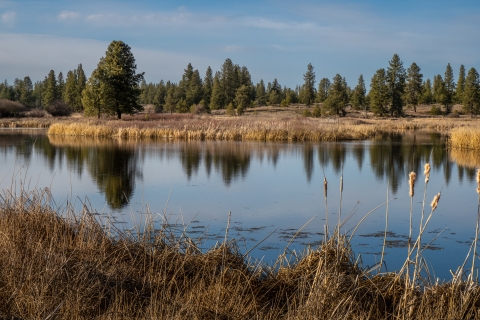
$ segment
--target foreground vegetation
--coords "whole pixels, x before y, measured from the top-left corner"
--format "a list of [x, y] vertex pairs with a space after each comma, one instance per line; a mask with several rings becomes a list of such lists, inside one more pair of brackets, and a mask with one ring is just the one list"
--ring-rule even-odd
[[[404, 268], [396, 273], [378, 273], [378, 267], [367, 270], [357, 261], [347, 238], [335, 232], [325, 237], [320, 246], [290, 257], [286, 254], [281, 255], [273, 267], [251, 261], [238, 250], [235, 240], [229, 240], [227, 227], [224, 241], [206, 252], [183, 232], [174, 229], [165, 222], [160, 230], [154, 230], [152, 221], [146, 221], [145, 227], [131, 232], [121, 231], [112, 226], [104, 228], [85, 205], [82, 213], [74, 213], [70, 206], [60, 212], [54, 208], [50, 192], [46, 189], [16, 194], [5, 190], [0, 198], [0, 316], [18, 319], [54, 318], [59, 319], [85, 318], [92, 319], [257, 319], [467, 319], [480, 317], [480, 288], [477, 281], [461, 266], [448, 283], [435, 283], [428, 277], [422, 277], [421, 250], [410, 249], [420, 245], [422, 235], [432, 215], [425, 215], [418, 238], [409, 240], [409, 253]], [[440, 193], [431, 204], [433, 213], [438, 204]], [[415, 179], [411, 173], [410, 182], [412, 198]], [[430, 168], [425, 166], [427, 182]]]

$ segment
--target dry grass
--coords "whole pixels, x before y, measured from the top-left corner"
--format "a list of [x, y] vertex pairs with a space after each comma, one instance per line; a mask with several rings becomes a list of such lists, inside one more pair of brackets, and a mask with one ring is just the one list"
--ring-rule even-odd
[[467, 128], [463, 127], [461, 128], [456, 128], [451, 131], [449, 143], [452, 148], [476, 150], [480, 149], [480, 128]]
[[457, 165], [466, 167], [474, 169], [480, 167], [480, 154], [474, 151], [468, 149], [452, 148], [449, 151], [449, 156], [451, 160], [452, 161], [457, 163]]
[[86, 208], [78, 215], [69, 208], [61, 213], [52, 209], [49, 189], [14, 195], [7, 191], [0, 198], [0, 316], [22, 319], [312, 319], [471, 319], [480, 317], [480, 289], [475, 281], [458, 278], [444, 284], [412, 285], [402, 272], [382, 274], [369, 273], [356, 263], [354, 254], [346, 238], [337, 234], [329, 238], [315, 250], [307, 251], [292, 263], [284, 256], [280, 256], [276, 266], [271, 268], [260, 264], [250, 263], [239, 253], [233, 239], [203, 253], [194, 242], [183, 234], [174, 233], [166, 223], [161, 230], [154, 230], [149, 223], [135, 234], [103, 228]]

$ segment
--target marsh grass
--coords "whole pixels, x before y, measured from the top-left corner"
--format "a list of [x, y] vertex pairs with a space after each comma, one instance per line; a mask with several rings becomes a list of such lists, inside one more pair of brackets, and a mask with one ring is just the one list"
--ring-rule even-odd
[[451, 131], [450, 136], [449, 143], [450, 147], [457, 149], [461, 149], [480, 150], [480, 128], [460, 127], [462, 128], [456, 128]]
[[[31, 191], [4, 191], [0, 196], [0, 317], [20, 319], [319, 319], [471, 319], [480, 317], [480, 289], [477, 280], [460, 268], [451, 281], [444, 283], [434, 283], [428, 278], [421, 278], [421, 263], [414, 265], [416, 280], [410, 281], [404, 270], [394, 273], [380, 273], [364, 268], [356, 257], [347, 237], [338, 233], [339, 227], [330, 235], [326, 235], [319, 247], [294, 254], [281, 254], [273, 267], [253, 261], [239, 251], [236, 241], [228, 238], [228, 225], [224, 241], [206, 251], [201, 250], [201, 244], [163, 222], [161, 229], [155, 229], [153, 218], [131, 231], [117, 229], [112, 225], [101, 224], [85, 203], [81, 212], [75, 212], [71, 203], [66, 203], [61, 209], [57, 208], [48, 188]], [[419, 240], [439, 201], [432, 201], [432, 210], [412, 247], [420, 249]]]

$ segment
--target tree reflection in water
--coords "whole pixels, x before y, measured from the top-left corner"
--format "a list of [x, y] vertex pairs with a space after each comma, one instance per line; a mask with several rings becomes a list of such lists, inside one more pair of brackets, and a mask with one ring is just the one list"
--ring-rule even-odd
[[[302, 157], [305, 176], [308, 183], [314, 177], [315, 171], [323, 177], [320, 170], [331, 167], [336, 174], [340, 173], [348, 158], [355, 159], [359, 171], [367, 164], [376, 178], [381, 180], [388, 179], [392, 193], [396, 194], [402, 184], [407, 182], [407, 175], [411, 171], [421, 174], [425, 163], [430, 161], [433, 170], [443, 175], [447, 184], [452, 180], [453, 162], [456, 162], [459, 182], [465, 177], [470, 181], [475, 180], [475, 168], [480, 165], [480, 156], [473, 152], [453, 150], [448, 152], [445, 146], [446, 137], [438, 134], [421, 132], [410, 134], [393, 134], [382, 136], [370, 141], [335, 143], [274, 143], [223, 141], [173, 141], [147, 142], [84, 138], [80, 137], [65, 137], [37, 135], [20, 135], [18, 131], [13, 133], [0, 132], [0, 154], [14, 152], [16, 156], [28, 161], [31, 157], [33, 150], [45, 160], [51, 171], [65, 163], [80, 176], [87, 171], [104, 196], [110, 208], [117, 209], [124, 207], [135, 192], [135, 179], [142, 179], [144, 158], [151, 155], [159, 156], [170, 161], [179, 161], [188, 180], [204, 169], [206, 175], [209, 179], [213, 170], [222, 177], [224, 185], [228, 187], [237, 179], [246, 177], [252, 161], [266, 161], [275, 167], [281, 157], [293, 157], [298, 155]], [[316, 158], [319, 165], [315, 166]]]

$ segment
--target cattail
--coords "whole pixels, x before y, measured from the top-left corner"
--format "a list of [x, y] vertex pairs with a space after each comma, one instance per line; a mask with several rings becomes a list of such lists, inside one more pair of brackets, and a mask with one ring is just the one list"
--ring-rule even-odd
[[327, 184], [328, 184], [326, 179], [324, 176], [324, 196], [327, 197]]
[[438, 204], [441, 194], [439, 193], [436, 195], [435, 195], [431, 203], [432, 211], [433, 212], [437, 208]]
[[425, 181], [425, 183], [428, 183], [430, 174], [430, 170], [431, 168], [429, 163], [426, 163], [424, 167]]
[[477, 180], [477, 193], [479, 193], [480, 195], [480, 169], [477, 169], [476, 182]]
[[410, 187], [409, 196], [412, 197], [414, 196], [414, 186], [416, 178], [416, 176], [415, 172], [411, 172], [409, 175], [409, 185]]

